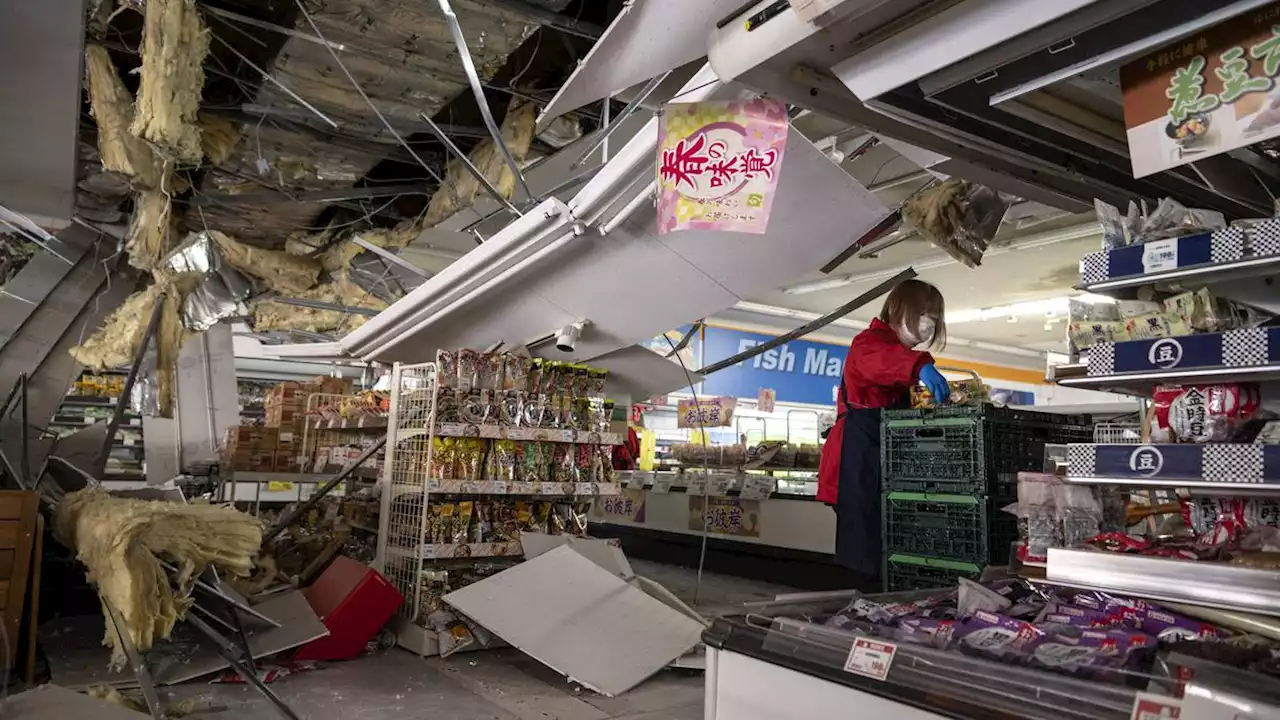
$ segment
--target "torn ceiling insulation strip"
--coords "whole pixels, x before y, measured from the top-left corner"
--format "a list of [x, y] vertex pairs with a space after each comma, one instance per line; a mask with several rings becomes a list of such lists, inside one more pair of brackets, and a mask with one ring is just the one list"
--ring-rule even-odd
[[[119, 613], [137, 650], [148, 651], [157, 640], [166, 639], [191, 604], [187, 597], [199, 574], [210, 565], [232, 577], [248, 576], [261, 543], [261, 525], [257, 519], [229, 507], [151, 501], [113, 496], [101, 488], [93, 487], [66, 496], [59, 502], [54, 523], [57, 538], [85, 564], [90, 582], [94, 584], [103, 600]], [[104, 643], [113, 649], [112, 663], [120, 667], [126, 660], [113, 623], [108, 622]], [[179, 568], [178, 588], [172, 587], [159, 558], [162, 557]]]
[[[566, 357], [549, 344], [531, 346], [532, 353], [588, 362], [643, 341], [693, 318], [713, 314], [763, 291], [778, 287], [833, 259], [855, 238], [878, 223], [889, 212], [876, 198], [793, 129], [790, 134], [769, 231], [761, 235], [693, 230], [659, 236], [648, 195], [652, 187], [659, 121], [654, 119], [610, 160], [553, 221], [527, 214], [339, 342], [347, 354], [364, 360], [422, 362], [443, 347], [521, 346], [553, 333], [569, 323], [587, 321], [574, 351]], [[743, 98], [740, 86], [720, 86], [708, 68], [689, 82], [683, 100]], [[655, 294], [648, 284], [623, 281], [639, 269], [661, 274], [669, 291]], [[799, 235], [806, 243], [789, 242]]]
[[145, 10], [141, 78], [137, 103], [137, 113], [130, 129], [133, 134], [155, 145], [170, 161], [185, 165], [198, 165], [203, 155], [197, 113], [204, 83], [203, 63], [209, 51], [209, 38], [194, 0], [148, 0]]

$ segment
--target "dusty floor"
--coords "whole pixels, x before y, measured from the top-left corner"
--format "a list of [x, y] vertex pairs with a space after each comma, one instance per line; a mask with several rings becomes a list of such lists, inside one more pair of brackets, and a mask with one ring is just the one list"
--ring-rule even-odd
[[[703, 717], [703, 679], [700, 672], [667, 669], [621, 697], [607, 698], [577, 688], [553, 671], [512, 648], [458, 655], [443, 661], [436, 658], [422, 659], [397, 648], [380, 655], [329, 666], [276, 681], [271, 687], [303, 718], [423, 718], [461, 720], [696, 720]], [[280, 717], [258, 693], [240, 685], [212, 685], [196, 682], [168, 689], [173, 700], [192, 699], [199, 710], [191, 717], [200, 720], [266, 720]], [[705, 574], [696, 605], [706, 615], [722, 614], [740, 603], [770, 598], [788, 588], [734, 578]], [[698, 576], [693, 570], [633, 560], [636, 572], [659, 582], [692, 605]]]

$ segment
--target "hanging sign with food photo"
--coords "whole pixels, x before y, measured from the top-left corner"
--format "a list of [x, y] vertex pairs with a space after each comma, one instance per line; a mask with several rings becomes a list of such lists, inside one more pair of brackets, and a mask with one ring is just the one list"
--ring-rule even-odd
[[1273, 3], [1179, 40], [1126, 64], [1120, 72], [1126, 130], [1134, 177], [1138, 178], [1280, 136], [1280, 3]]

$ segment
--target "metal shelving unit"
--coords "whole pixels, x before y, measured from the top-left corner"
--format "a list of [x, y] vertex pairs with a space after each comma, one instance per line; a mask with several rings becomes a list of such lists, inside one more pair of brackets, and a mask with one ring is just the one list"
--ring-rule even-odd
[[622, 442], [619, 434], [552, 428], [536, 428], [435, 422], [439, 387], [435, 363], [395, 364], [392, 368], [389, 414], [385, 423], [388, 440], [380, 483], [382, 487], [376, 565], [405, 597], [397, 624], [400, 644], [424, 655], [435, 653], [434, 631], [423, 630], [423, 577], [435, 562], [448, 562], [453, 567], [466, 561], [499, 558], [518, 559], [523, 553], [519, 540], [494, 542], [432, 543], [428, 537], [428, 515], [432, 495], [470, 496], [507, 496], [575, 500], [621, 494], [620, 482], [513, 482], [502, 480], [445, 480], [432, 476], [436, 438], [442, 437], [612, 445]]
[[[1147, 396], [1162, 383], [1257, 382], [1272, 390], [1280, 379], [1280, 328], [1259, 328], [1176, 337], [1100, 344], [1091, 349], [1086, 363], [1056, 368], [1057, 384]], [[1199, 495], [1280, 496], [1280, 445], [1215, 443], [1193, 444], [1069, 444], [1066, 482], [1089, 485], [1117, 485], [1133, 488], [1182, 488]], [[1218, 563], [1190, 562], [1143, 556], [1065, 549], [1049, 549], [1046, 578], [1050, 584], [1093, 589], [1158, 600], [1273, 615], [1280, 615], [1280, 572]], [[1247, 245], [1245, 233], [1222, 231], [1163, 241], [1177, 247], [1177, 268], [1145, 273], [1142, 245], [1086, 255], [1078, 289], [1124, 297], [1146, 284], [1175, 282], [1196, 287], [1231, 288], [1247, 282], [1265, 282], [1280, 269], [1280, 220], [1262, 222]], [[1220, 294], [1239, 298], [1239, 293], [1228, 290]]]

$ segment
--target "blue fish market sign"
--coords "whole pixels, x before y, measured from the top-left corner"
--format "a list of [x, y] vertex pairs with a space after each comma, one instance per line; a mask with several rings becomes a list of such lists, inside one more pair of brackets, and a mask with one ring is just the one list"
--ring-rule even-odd
[[[704, 381], [701, 392], [707, 395], [756, 398], [761, 387], [775, 389], [777, 402], [813, 404], [828, 406], [834, 404], [848, 350], [845, 346], [798, 340], [785, 343], [738, 364], [709, 375]], [[775, 336], [753, 332], [706, 327], [701, 365], [708, 365], [772, 340]]]

